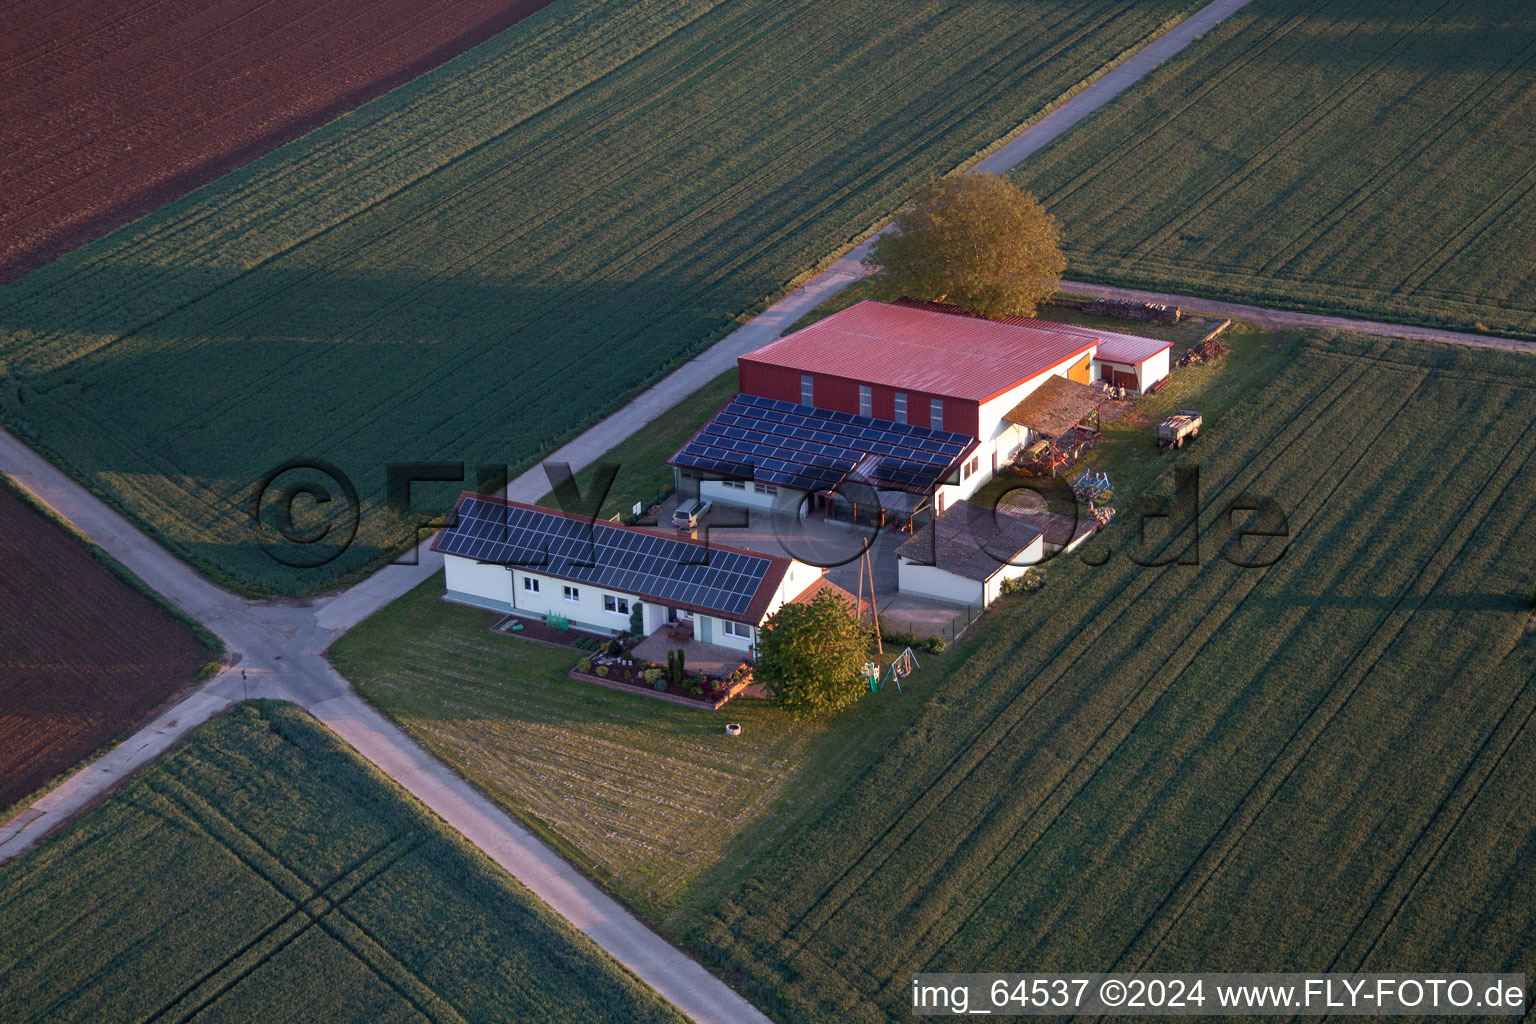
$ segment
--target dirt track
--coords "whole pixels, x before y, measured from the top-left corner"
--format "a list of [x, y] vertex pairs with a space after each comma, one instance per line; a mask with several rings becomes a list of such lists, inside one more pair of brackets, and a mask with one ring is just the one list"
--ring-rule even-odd
[[1071, 295], [1171, 304], [1188, 309], [1246, 321], [1266, 329], [1300, 328], [1319, 329], [1340, 329], [1375, 335], [1407, 338], [1536, 354], [1536, 343], [1488, 335], [1267, 308], [1182, 295], [1146, 291], [1064, 280], [1060, 290]]
[[0, 152], [5, 183], [0, 195], [0, 284], [181, 195], [468, 49], [550, 2], [542, 0], [22, 0], [0, 12]]

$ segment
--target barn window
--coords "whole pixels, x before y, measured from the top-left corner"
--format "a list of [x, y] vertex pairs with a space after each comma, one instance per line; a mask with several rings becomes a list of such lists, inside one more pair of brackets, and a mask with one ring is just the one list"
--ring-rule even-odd
[[943, 403], [941, 399], [933, 397], [930, 401], [930, 428], [937, 430], [943, 430]]
[[907, 395], [903, 392], [898, 391], [894, 393], [894, 421], [903, 424], [907, 423]]
[[859, 415], [868, 417], [872, 417], [872, 390], [870, 386], [866, 385], [860, 385], [859, 390]]
[[814, 406], [814, 384], [812, 375], [802, 375], [800, 383], [800, 404], [808, 406]]

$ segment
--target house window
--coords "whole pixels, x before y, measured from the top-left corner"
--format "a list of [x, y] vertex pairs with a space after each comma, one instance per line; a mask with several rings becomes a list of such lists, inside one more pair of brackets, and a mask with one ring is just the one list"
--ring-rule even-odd
[[942, 399], [936, 398], [930, 399], [930, 428], [937, 430], [943, 430], [943, 404]]
[[898, 391], [894, 393], [894, 421], [903, 424], [907, 423], [907, 395], [903, 392]]
[[810, 375], [802, 375], [800, 381], [800, 404], [808, 406], [814, 405], [814, 394], [813, 377]]
[[753, 487], [755, 492], [770, 496], [778, 494], [778, 490], [776, 485], [761, 484], [754, 482]]
[[723, 488], [739, 490], [745, 490], [746, 486], [745, 482], [736, 480], [724, 480], [720, 482]]
[[872, 417], [872, 388], [867, 385], [860, 385], [859, 390], [859, 415], [867, 417]]
[[540, 589], [540, 581], [536, 578], [524, 575], [523, 580], [523, 589], [527, 592], [534, 593], [538, 593]]
[[563, 599], [569, 602], [579, 602], [579, 588], [573, 586], [565, 585], [563, 588]]
[[627, 598], [617, 596], [609, 594], [604, 594], [604, 607], [606, 611], [617, 614], [627, 616], [629, 613], [629, 602]]
[[722, 620], [724, 633], [729, 636], [738, 637], [744, 639], [751, 640], [752, 636], [752, 627], [746, 624], [727, 620]]

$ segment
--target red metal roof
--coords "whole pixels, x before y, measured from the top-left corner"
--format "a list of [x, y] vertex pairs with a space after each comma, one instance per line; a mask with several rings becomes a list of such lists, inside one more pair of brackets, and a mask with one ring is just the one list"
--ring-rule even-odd
[[1060, 363], [1090, 351], [1096, 342], [1093, 336], [1057, 329], [1066, 325], [1025, 326], [865, 300], [740, 358], [808, 373], [822, 373], [880, 385], [979, 402], [993, 398]]
[[[1099, 346], [1096, 358], [1103, 361], [1124, 364], [1139, 364], [1172, 346], [1173, 342], [1076, 325], [1025, 317], [1005, 316], [999, 322], [1012, 325], [1059, 331], [1097, 339]], [[895, 304], [902, 307], [976, 318], [974, 314], [958, 306], [901, 298]]]

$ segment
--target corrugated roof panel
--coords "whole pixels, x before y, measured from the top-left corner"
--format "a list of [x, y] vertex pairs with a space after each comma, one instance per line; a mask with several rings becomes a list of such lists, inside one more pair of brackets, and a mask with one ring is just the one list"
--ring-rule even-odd
[[800, 372], [822, 373], [880, 385], [980, 402], [1002, 393], [1064, 361], [1091, 349], [1097, 341], [1090, 335], [1058, 329], [1066, 325], [1042, 327], [997, 322], [865, 300], [807, 327], [768, 344], [740, 358]]

